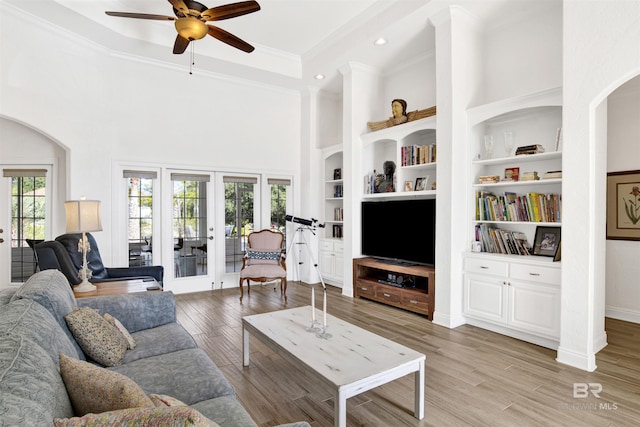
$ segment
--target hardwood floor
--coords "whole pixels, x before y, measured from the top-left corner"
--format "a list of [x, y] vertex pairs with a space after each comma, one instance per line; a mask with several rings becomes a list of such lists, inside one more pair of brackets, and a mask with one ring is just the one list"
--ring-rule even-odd
[[[589, 373], [556, 362], [554, 351], [468, 325], [450, 329], [433, 324], [422, 316], [374, 302], [341, 296], [339, 289], [329, 287], [328, 313], [426, 354], [425, 417], [422, 421], [413, 417], [414, 378], [410, 375], [347, 400], [347, 424], [351, 426], [638, 426], [640, 421], [640, 325], [611, 319], [605, 321], [609, 344], [597, 356], [597, 371]], [[261, 427], [306, 419], [314, 427], [333, 426], [333, 394], [331, 390], [287, 363], [255, 338], [251, 338], [251, 366], [242, 367], [242, 316], [309, 305], [310, 292], [308, 285], [289, 282], [287, 305], [272, 286], [252, 286], [250, 296], [245, 295], [243, 303], [239, 303], [239, 290], [231, 289], [176, 295], [179, 320], [218, 366], [236, 390], [238, 398]], [[587, 389], [578, 387], [574, 398], [574, 383], [590, 383], [594, 393], [602, 386], [599, 398], [591, 394], [583, 399]]]

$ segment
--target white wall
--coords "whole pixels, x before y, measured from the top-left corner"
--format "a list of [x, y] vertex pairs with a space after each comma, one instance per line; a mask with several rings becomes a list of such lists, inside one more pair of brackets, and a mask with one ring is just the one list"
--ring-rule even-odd
[[563, 104], [563, 215], [562, 306], [561, 337], [557, 360], [587, 370], [596, 369], [595, 354], [607, 342], [604, 330], [604, 299], [605, 279], [606, 242], [605, 237], [605, 196], [607, 146], [606, 135], [606, 99], [613, 90], [640, 72], [640, 1], [621, 2], [565, 0], [563, 12]]
[[[256, 170], [296, 175], [300, 164], [300, 98], [299, 93], [197, 72], [190, 76], [186, 70], [118, 55], [30, 17], [3, 13], [0, 17], [0, 37], [2, 44], [0, 55], [0, 115], [22, 122], [64, 145], [69, 151], [66, 198], [77, 198], [82, 195], [103, 201], [103, 232], [96, 235], [101, 251], [109, 263], [111, 219], [107, 213], [111, 204], [113, 163], [123, 161], [212, 170]], [[21, 156], [37, 160], [43, 152], [30, 146], [10, 144], [3, 146], [3, 156]], [[55, 223], [59, 225], [64, 206], [58, 205], [53, 213]], [[52, 237], [62, 233], [64, 228], [52, 231]]]
[[[640, 76], [624, 84], [608, 97], [607, 172], [613, 172], [640, 169], [640, 87]], [[610, 317], [640, 323], [640, 288], [638, 278], [640, 274], [640, 265], [637, 261], [640, 257], [640, 242], [636, 241], [606, 240], [606, 316]]]

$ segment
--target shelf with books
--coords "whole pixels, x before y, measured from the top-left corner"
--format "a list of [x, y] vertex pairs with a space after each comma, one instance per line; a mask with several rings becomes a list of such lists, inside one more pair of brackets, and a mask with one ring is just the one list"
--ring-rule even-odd
[[[390, 199], [420, 197], [435, 197], [435, 192], [437, 171], [436, 154], [436, 119], [434, 115], [426, 118], [361, 135], [362, 147], [362, 169], [364, 173], [363, 192], [363, 199]], [[388, 162], [393, 162], [394, 169], [392, 178], [387, 167]]]

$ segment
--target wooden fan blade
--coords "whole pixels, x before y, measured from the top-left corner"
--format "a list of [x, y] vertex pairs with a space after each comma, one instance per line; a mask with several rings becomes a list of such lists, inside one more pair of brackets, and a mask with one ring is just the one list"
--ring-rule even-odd
[[211, 8], [201, 13], [201, 18], [206, 21], [215, 21], [227, 19], [255, 12], [260, 10], [260, 5], [255, 1], [242, 1], [244, 2], [239, 2]]
[[255, 48], [251, 45], [232, 34], [220, 28], [208, 24], [208, 34], [213, 37], [231, 46], [241, 50], [248, 53], [252, 52]]
[[170, 4], [184, 16], [189, 16], [189, 9], [186, 5], [183, 0], [168, 0]]
[[185, 38], [178, 34], [175, 41], [174, 46], [173, 53], [176, 54], [180, 54], [184, 53], [190, 42], [190, 40], [186, 38]]
[[140, 19], [159, 20], [167, 20], [174, 21], [177, 19], [174, 17], [162, 15], [148, 14], [138, 13], [118, 12], [106, 11], [105, 13], [110, 16], [121, 17]]

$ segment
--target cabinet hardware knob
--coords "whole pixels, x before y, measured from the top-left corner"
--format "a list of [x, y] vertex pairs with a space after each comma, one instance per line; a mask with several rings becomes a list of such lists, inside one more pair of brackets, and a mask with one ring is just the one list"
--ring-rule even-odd
[[534, 276], [540, 276], [540, 273], [531, 273], [530, 271], [529, 275]]
[[386, 297], [390, 297], [390, 294], [386, 293], [384, 293], [382, 294]]
[[360, 288], [363, 290], [361, 291], [366, 291], [369, 289], [365, 287]]
[[415, 300], [410, 300], [410, 303], [415, 304], [419, 303]]
[[489, 269], [489, 267], [487, 266], [480, 266], [481, 269]]

